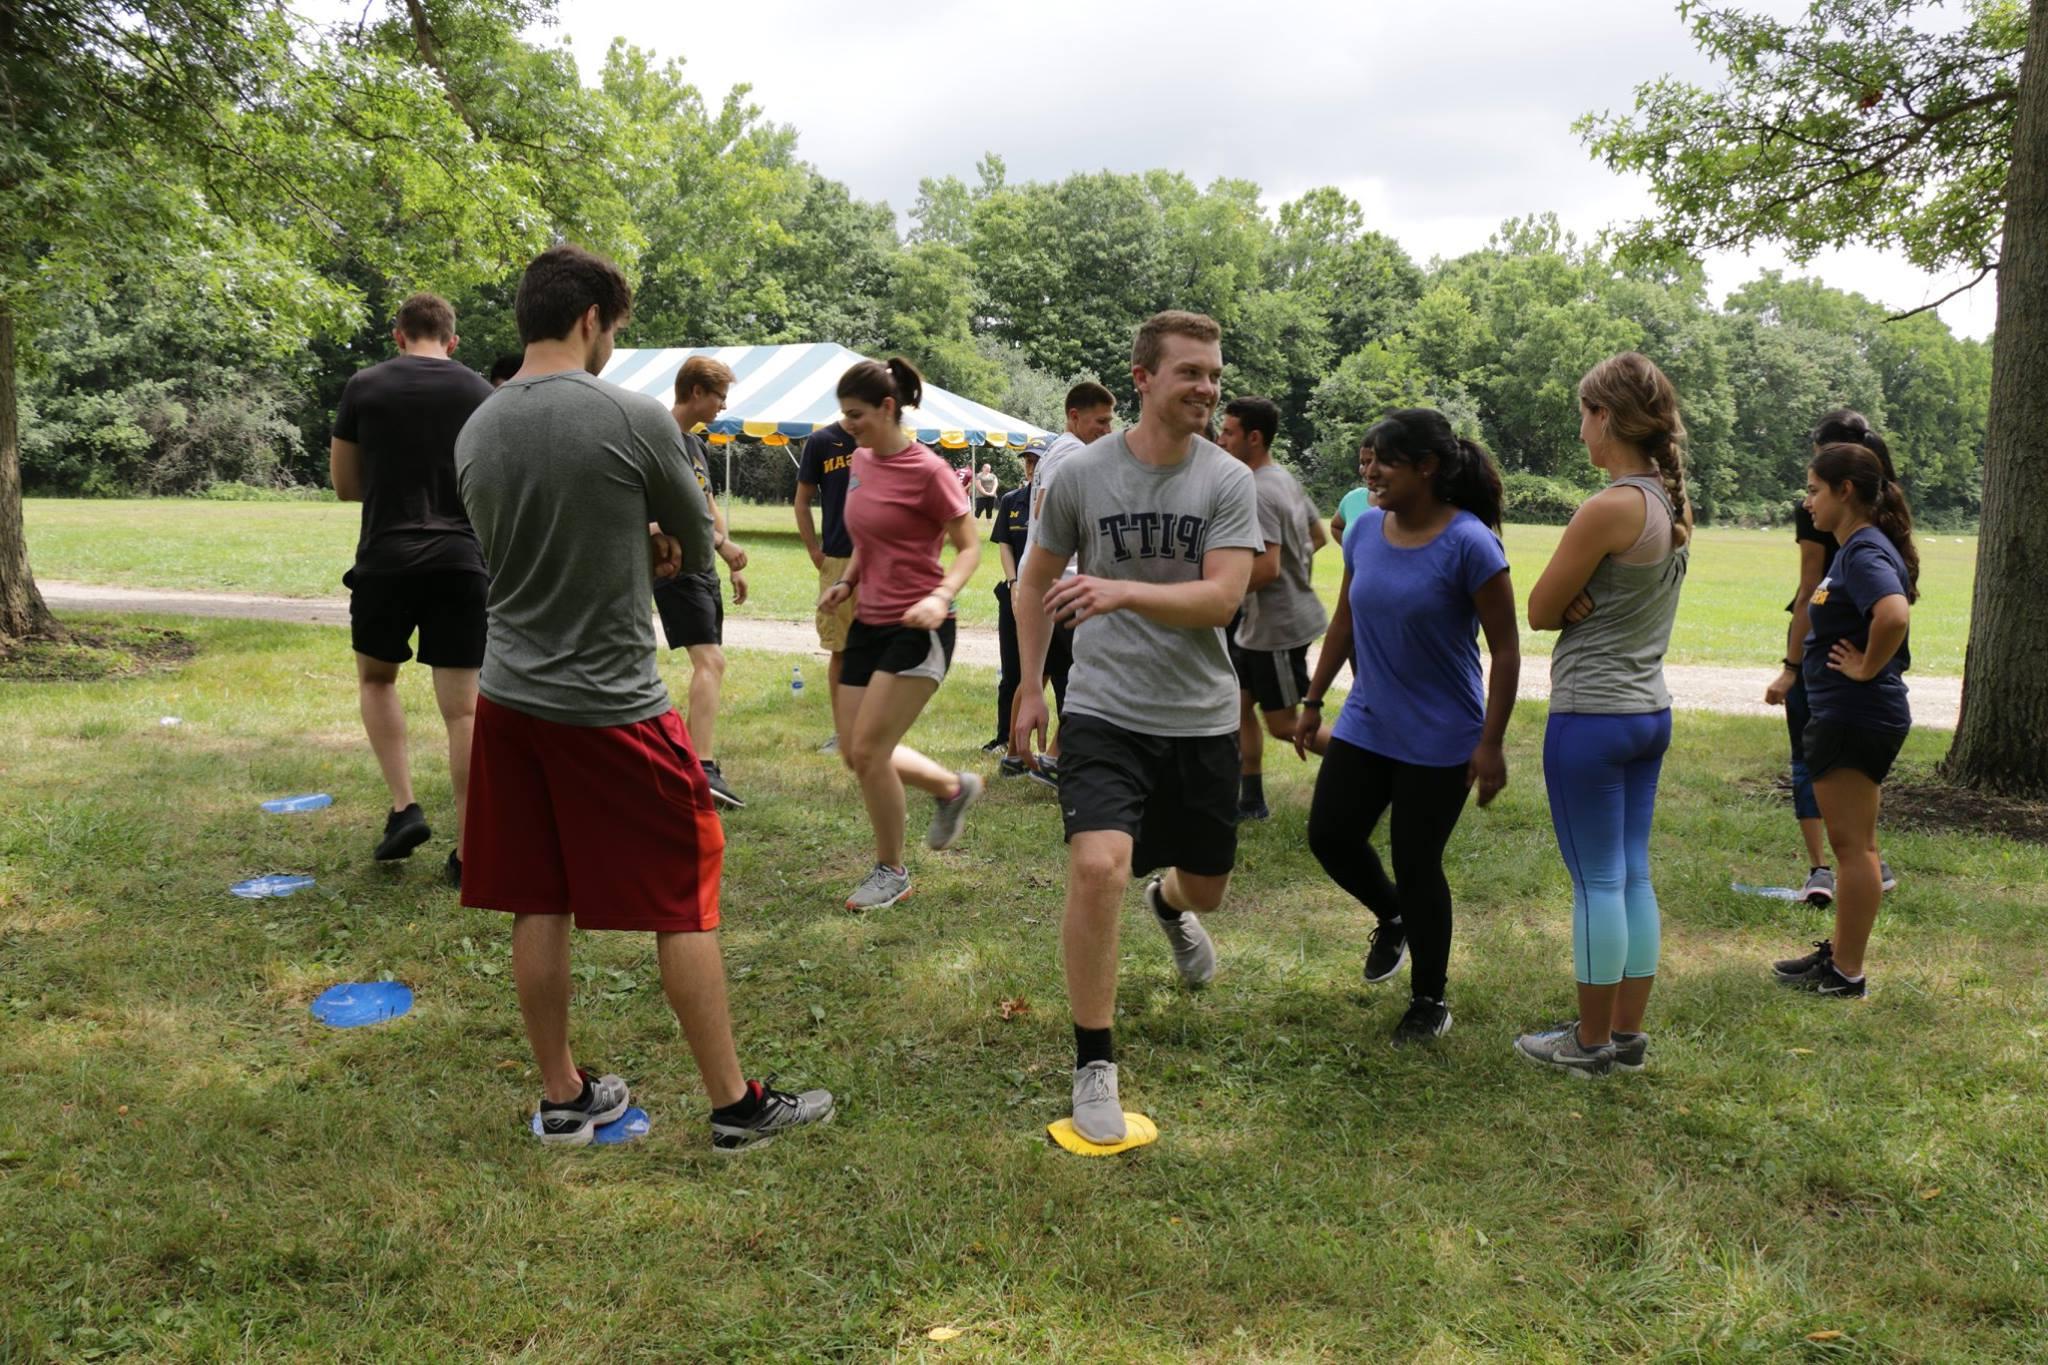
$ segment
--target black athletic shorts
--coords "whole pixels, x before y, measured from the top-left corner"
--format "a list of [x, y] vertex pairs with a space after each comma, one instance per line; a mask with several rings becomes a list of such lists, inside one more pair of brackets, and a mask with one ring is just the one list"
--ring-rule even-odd
[[656, 583], [654, 597], [668, 645], [672, 650], [698, 645], [722, 645], [723, 600], [717, 575], [713, 572], [679, 575]]
[[1136, 733], [1096, 716], [1068, 713], [1062, 720], [1060, 736], [1059, 793], [1067, 839], [1088, 831], [1117, 830], [1133, 836], [1132, 872], [1137, 875], [1170, 866], [1195, 875], [1223, 875], [1233, 870], [1236, 844], [1240, 756], [1237, 732], [1211, 736], [1171, 737]]
[[841, 661], [840, 685], [846, 687], [866, 687], [877, 672], [942, 682], [950, 666], [956, 642], [956, 620], [949, 616], [938, 631], [927, 631], [901, 626], [873, 626], [856, 618], [850, 628]]
[[1906, 733], [1817, 719], [1808, 720], [1802, 737], [1805, 765], [1810, 779], [1818, 779], [1833, 769], [1847, 767], [1863, 773], [1880, 785], [1884, 781], [1905, 741]]
[[1259, 710], [1266, 712], [1288, 711], [1298, 706], [1306, 694], [1310, 682], [1307, 661], [1308, 645], [1287, 650], [1271, 651], [1245, 649], [1232, 644], [1231, 657], [1241, 689], [1251, 694]]
[[414, 657], [409, 645], [415, 630], [419, 637], [418, 661], [431, 667], [480, 669], [485, 655], [487, 576], [473, 571], [447, 571], [396, 575], [358, 574], [351, 570], [342, 580], [350, 590], [351, 643], [356, 653], [390, 663], [403, 663]]

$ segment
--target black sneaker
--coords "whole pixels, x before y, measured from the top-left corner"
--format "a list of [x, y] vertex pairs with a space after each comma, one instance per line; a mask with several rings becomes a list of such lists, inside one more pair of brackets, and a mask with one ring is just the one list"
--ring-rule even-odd
[[626, 1113], [630, 1099], [627, 1084], [617, 1075], [592, 1076], [588, 1071], [578, 1068], [584, 1085], [576, 1100], [558, 1103], [542, 1099], [539, 1109], [541, 1142], [548, 1145], [582, 1146], [592, 1142], [597, 1127], [616, 1121]]
[[1441, 1001], [1418, 996], [1414, 998], [1392, 1035], [1392, 1045], [1396, 1047], [1429, 1042], [1448, 1033], [1452, 1023], [1452, 1016], [1446, 1005]]
[[1407, 958], [1407, 943], [1399, 919], [1377, 924], [1370, 935], [1363, 971], [1365, 983], [1374, 984], [1383, 981], [1395, 974]]
[[1264, 800], [1251, 803], [1240, 803], [1237, 809], [1236, 818], [1238, 823], [1269, 819], [1271, 815], [1270, 808]]
[[1059, 789], [1059, 769], [1057, 760], [1046, 756], [1040, 756], [1033, 765], [1029, 766], [1026, 775], [1031, 780], [1054, 790]]
[[981, 746], [981, 752], [985, 754], [991, 754], [1008, 751], [1009, 746], [1009, 740], [1007, 736], [997, 736]]
[[1643, 1032], [1629, 1033], [1616, 1031], [1611, 1033], [1611, 1040], [1615, 1049], [1613, 1065], [1616, 1070], [1638, 1072], [1645, 1068], [1647, 1060], [1647, 1034]]
[[1030, 771], [1030, 766], [1026, 761], [1018, 757], [1006, 755], [999, 763], [997, 775], [1003, 778], [1025, 777]]
[[704, 760], [701, 765], [705, 773], [710, 791], [715, 803], [724, 807], [737, 810], [745, 808], [746, 803], [734, 792], [725, 781], [716, 761]]
[[432, 836], [420, 805], [415, 802], [399, 811], [393, 811], [388, 814], [384, 833], [373, 854], [374, 859], [381, 862], [401, 860], [410, 857], [415, 850]]
[[1832, 962], [1832, 945], [1830, 940], [1815, 941], [1815, 951], [1800, 957], [1774, 962], [1773, 970], [1779, 980], [1788, 984], [1800, 982], [1819, 967]]
[[451, 851], [444, 867], [444, 876], [449, 886], [459, 891], [461, 887], [462, 875], [462, 861], [458, 853]]
[[1851, 981], [1841, 974], [1831, 959], [1815, 968], [1804, 977], [1792, 983], [1795, 987], [1825, 997], [1855, 999], [1865, 997], [1867, 990], [1867, 978]]
[[714, 1109], [711, 1120], [714, 1151], [723, 1154], [733, 1154], [767, 1145], [783, 1132], [806, 1125], [830, 1122], [836, 1112], [833, 1096], [828, 1090], [817, 1089], [794, 1094], [773, 1088], [775, 1078], [772, 1074], [766, 1081], [748, 1081], [748, 1089], [761, 1103], [749, 1118], [720, 1118], [721, 1111]]

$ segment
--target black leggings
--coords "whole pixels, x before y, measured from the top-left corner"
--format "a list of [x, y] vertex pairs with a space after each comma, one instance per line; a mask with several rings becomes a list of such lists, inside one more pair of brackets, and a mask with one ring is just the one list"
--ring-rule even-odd
[[[1403, 763], [1335, 739], [1321, 763], [1309, 817], [1308, 834], [1311, 850], [1331, 878], [1384, 922], [1398, 916], [1412, 953], [1411, 988], [1414, 995], [1443, 1000], [1452, 932], [1452, 902], [1442, 865], [1443, 853], [1467, 797], [1466, 766], [1428, 767]], [[1395, 882], [1389, 881], [1369, 839], [1388, 805], [1393, 806], [1389, 834]]]

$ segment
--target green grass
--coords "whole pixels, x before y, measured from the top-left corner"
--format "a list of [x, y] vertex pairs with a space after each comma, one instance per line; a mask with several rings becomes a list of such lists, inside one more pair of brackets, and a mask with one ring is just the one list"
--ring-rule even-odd
[[[1085, 1162], [1049, 1148], [1042, 1126], [1063, 1112], [1071, 1052], [1056, 953], [1063, 859], [1052, 801], [1028, 783], [999, 784], [952, 853], [913, 852], [916, 898], [868, 919], [837, 908], [865, 864], [864, 823], [848, 777], [812, 750], [827, 728], [821, 699], [789, 700], [783, 658], [736, 654], [720, 756], [751, 807], [730, 819], [725, 945], [747, 1065], [840, 1093], [840, 1121], [734, 1163], [709, 1153], [701, 1093], [640, 937], [580, 936], [576, 1035], [583, 1058], [628, 1074], [656, 1126], [636, 1148], [551, 1153], [520, 1129], [537, 1091], [511, 992], [504, 919], [460, 907], [435, 878], [446, 837], [394, 871], [369, 863], [382, 793], [358, 731], [344, 643], [318, 628], [216, 621], [192, 626], [203, 653], [182, 671], [111, 683], [0, 687], [0, 1289], [0, 1359], [756, 1360], [2011, 1360], [2048, 1355], [2048, 1133], [2041, 1120], [2044, 953], [2038, 925], [2048, 850], [1985, 836], [1886, 831], [1903, 882], [1878, 929], [1870, 1001], [1829, 1006], [1771, 985], [1763, 964], [1822, 931], [1813, 913], [1730, 894], [1728, 880], [1785, 881], [1800, 870], [1791, 819], [1765, 788], [1783, 761], [1774, 721], [1682, 715], [1655, 834], [1667, 936], [1648, 1073], [1591, 1087], [1519, 1063], [1510, 1036], [1569, 1011], [1568, 889], [1550, 834], [1537, 765], [1542, 709], [1525, 705], [1511, 732], [1511, 786], [1491, 810], [1469, 810], [1448, 854], [1461, 914], [1451, 976], [1457, 1029], [1434, 1050], [1395, 1054], [1385, 1042], [1405, 1000], [1358, 983], [1366, 917], [1324, 879], [1303, 847], [1311, 766], [1274, 761], [1275, 820], [1247, 831], [1231, 905], [1213, 918], [1224, 970], [1211, 991], [1187, 996], [1135, 904], [1128, 913], [1119, 1023], [1128, 1101], [1158, 1119], [1161, 1142], [1117, 1161]], [[322, 987], [392, 974], [419, 992], [410, 1018], [357, 1032], [324, 1031], [305, 1012]], [[965, 669], [949, 680], [915, 741], [963, 766], [988, 730], [991, 678]], [[406, 671], [422, 798], [445, 837], [450, 802], [424, 677]], [[235, 901], [227, 883], [271, 870], [315, 873], [319, 888], [279, 902]], [[262, 797], [330, 790], [336, 807], [308, 817], [263, 816]], [[1924, 771], [1943, 737], [1916, 733], [1905, 766]]]
[[[176, 500], [107, 501], [31, 499], [24, 504], [34, 570], [46, 578], [131, 586], [312, 596], [339, 595], [341, 575], [352, 559], [360, 508], [336, 503], [224, 503]], [[1742, 665], [1767, 672], [1784, 647], [1785, 605], [1796, 585], [1796, 554], [1788, 532], [1705, 529], [1700, 534], [1670, 651], [1673, 662]], [[1960, 674], [1968, 627], [1976, 538], [1932, 534], [1921, 539], [1923, 593], [1914, 615], [1914, 668], [1924, 674]], [[816, 600], [816, 579], [787, 507], [740, 505], [732, 514], [733, 535], [751, 555], [749, 615], [788, 620], [810, 619]], [[1512, 526], [1506, 536], [1514, 582], [1525, 599], [1562, 532], [1556, 527]], [[992, 591], [1001, 576], [997, 548], [984, 543], [981, 566], [960, 603], [963, 624], [993, 627], [997, 618]], [[1342, 572], [1338, 551], [1333, 545], [1319, 555], [1316, 578], [1326, 601], [1333, 601]], [[1525, 635], [1525, 650], [1546, 655], [1555, 636]]]

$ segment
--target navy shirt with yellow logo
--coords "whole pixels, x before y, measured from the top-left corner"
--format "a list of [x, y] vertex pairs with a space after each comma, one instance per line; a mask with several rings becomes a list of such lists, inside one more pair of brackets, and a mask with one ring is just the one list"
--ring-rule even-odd
[[1883, 669], [1868, 682], [1857, 682], [1827, 664], [1834, 643], [1845, 639], [1861, 650], [1868, 647], [1871, 615], [1876, 603], [1889, 595], [1909, 596], [1909, 580], [1904, 559], [1886, 536], [1874, 526], [1864, 526], [1844, 542], [1809, 601], [1810, 631], [1804, 643], [1802, 671], [1813, 719], [1900, 733], [1910, 730], [1911, 718], [1903, 674], [1910, 666], [1909, 635]]
[[1025, 556], [1029, 523], [1029, 501], [1033, 485], [1026, 483], [1001, 496], [998, 502], [989, 543], [1009, 546], [1020, 571]]

